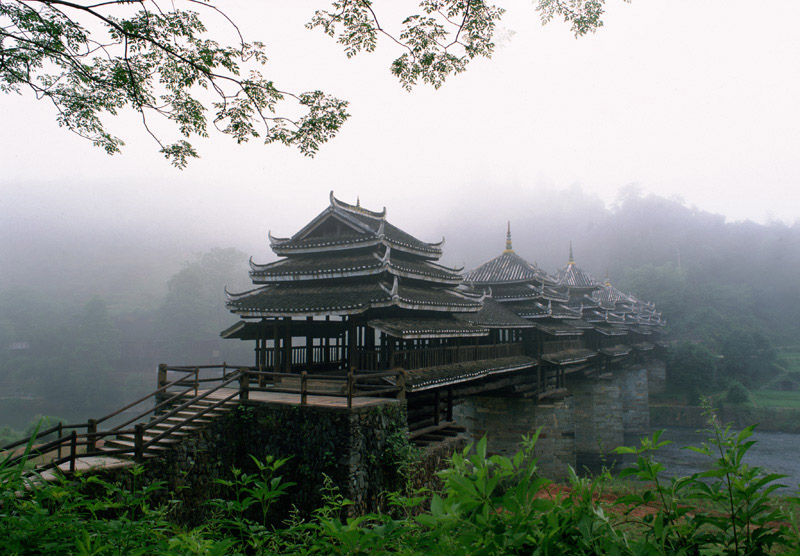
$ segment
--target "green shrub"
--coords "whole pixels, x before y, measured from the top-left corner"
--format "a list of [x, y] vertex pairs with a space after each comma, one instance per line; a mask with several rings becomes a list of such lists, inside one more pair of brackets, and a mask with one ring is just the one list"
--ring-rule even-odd
[[750, 401], [750, 395], [748, 390], [741, 382], [733, 380], [730, 385], [726, 397], [727, 402], [735, 404], [742, 404]]

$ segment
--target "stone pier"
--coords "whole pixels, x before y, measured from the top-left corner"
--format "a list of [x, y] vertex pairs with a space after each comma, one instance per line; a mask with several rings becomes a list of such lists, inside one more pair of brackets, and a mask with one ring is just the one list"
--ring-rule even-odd
[[647, 434], [650, 426], [649, 409], [649, 377], [648, 368], [639, 366], [621, 371], [623, 428], [625, 435], [640, 435]]
[[646, 363], [647, 369], [649, 392], [653, 394], [663, 393], [666, 388], [666, 363], [662, 360], [652, 360]]
[[523, 435], [532, 435], [538, 428], [542, 429], [534, 450], [540, 469], [544, 476], [553, 479], [562, 479], [568, 477], [568, 466], [575, 467], [575, 426], [573, 400], [571, 396], [559, 399], [549, 399], [538, 401], [532, 399], [497, 396], [470, 396], [460, 405], [455, 408], [455, 420], [461, 425], [466, 427], [472, 440], [476, 441], [485, 435], [488, 439], [488, 452], [511, 456], [520, 450]]
[[574, 398], [575, 445], [577, 466], [579, 470], [599, 471], [603, 466], [611, 467], [618, 458], [612, 453], [613, 449], [624, 443], [622, 389], [623, 379], [619, 370], [612, 375], [597, 379], [567, 376], [567, 385]]

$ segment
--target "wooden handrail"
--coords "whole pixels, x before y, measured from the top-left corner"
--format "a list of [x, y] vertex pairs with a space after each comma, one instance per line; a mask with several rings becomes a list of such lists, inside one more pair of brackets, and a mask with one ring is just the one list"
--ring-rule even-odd
[[160, 387], [154, 391], [123, 407], [95, 421], [99, 424], [143, 402], [151, 399], [156, 395], [165, 391], [172, 386], [184, 379], [177, 379]]
[[[60, 437], [44, 444], [31, 447], [25, 454], [12, 458], [6, 462], [14, 464], [24, 458], [39, 457], [57, 451], [57, 457], [36, 467], [41, 471], [69, 462], [69, 471], [74, 471], [77, 458], [101, 455], [132, 455], [140, 462], [147, 448], [195, 420], [239, 396], [245, 400], [249, 391], [262, 391], [299, 393], [301, 404], [308, 404], [308, 395], [323, 395], [347, 398], [347, 408], [352, 407], [353, 398], [389, 394], [396, 394], [401, 400], [405, 394], [404, 373], [402, 369], [387, 371], [358, 371], [352, 366], [346, 375], [311, 373], [277, 373], [260, 370], [256, 367], [233, 367], [225, 364], [179, 367], [159, 366], [159, 377], [167, 377], [166, 372], [179, 372], [182, 376], [162, 384], [152, 392], [99, 419], [91, 419], [86, 423], [66, 425], [62, 423], [39, 432], [34, 436], [11, 443], [3, 447], [4, 451], [34, 442], [36, 438], [59, 432]], [[229, 394], [154, 436], [145, 440], [146, 432], [195, 403], [241, 379], [239, 387]], [[98, 425], [144, 402], [165, 394], [165, 398], [147, 410], [107, 431], [100, 431]], [[97, 450], [97, 441], [111, 436], [119, 437], [125, 435], [134, 435], [134, 447]], [[278, 385], [266, 386], [251, 386], [251, 376], [268, 380], [289, 379], [299, 380], [299, 388], [283, 388]], [[340, 382], [344, 388], [339, 391], [314, 387], [313, 381]], [[133, 429], [125, 428], [166, 407], [170, 409], [147, 423], [137, 423]], [[201, 377], [200, 372], [205, 369], [221, 369], [223, 377]], [[396, 386], [371, 382], [386, 378], [395, 378]], [[200, 392], [198, 384], [216, 382], [212, 388]], [[62, 457], [62, 448], [68, 447], [69, 453]], [[66, 430], [72, 431], [69, 435], [61, 435]], [[169, 390], [176, 387], [180, 388], [176, 393]], [[79, 448], [84, 452], [78, 455]]]

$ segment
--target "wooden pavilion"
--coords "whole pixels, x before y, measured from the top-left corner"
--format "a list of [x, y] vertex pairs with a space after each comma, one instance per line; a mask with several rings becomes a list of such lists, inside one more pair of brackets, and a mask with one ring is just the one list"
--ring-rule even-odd
[[229, 293], [227, 307], [242, 320], [221, 333], [221, 337], [255, 341], [255, 365], [260, 369], [286, 373], [309, 371], [317, 375], [403, 369], [411, 435], [419, 437], [447, 434], [452, 422], [454, 399], [467, 393], [497, 388], [512, 373], [534, 368], [538, 362], [527, 351], [524, 332], [533, 325], [482, 293], [463, 287], [461, 270], [438, 265], [444, 240], [435, 244], [421, 241], [387, 221], [386, 210], [375, 212], [337, 200], [331, 191], [329, 206], [291, 237], [279, 238], [269, 235], [272, 250], [282, 258], [269, 264], [251, 263], [250, 276], [256, 288], [240, 293]]

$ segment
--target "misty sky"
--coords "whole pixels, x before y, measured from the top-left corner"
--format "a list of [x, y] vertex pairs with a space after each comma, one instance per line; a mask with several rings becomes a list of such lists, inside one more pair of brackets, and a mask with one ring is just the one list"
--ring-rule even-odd
[[195, 143], [202, 156], [182, 172], [172, 168], [130, 114], [111, 123], [127, 143], [122, 154], [111, 157], [57, 126], [52, 106], [14, 95], [0, 95], [0, 217], [3, 234], [31, 225], [53, 233], [101, 230], [107, 241], [122, 229], [141, 230], [143, 241], [154, 242], [180, 234], [206, 244], [238, 247], [261, 261], [272, 258], [266, 239], [268, 229], [278, 236], [290, 235], [326, 206], [330, 189], [341, 199], [379, 210], [386, 205], [390, 220], [429, 242], [453, 232], [452, 222], [468, 225], [459, 215], [496, 221], [502, 237], [506, 219], [536, 218], [537, 197], [576, 186], [612, 203], [619, 188], [636, 182], [647, 192], [680, 196], [689, 204], [736, 219], [796, 221], [800, 216], [800, 54], [800, 3], [793, 0], [750, 2], [732, 0], [609, 0], [604, 26], [594, 35], [576, 40], [561, 21], [542, 27], [531, 2], [499, 2], [509, 9], [501, 25], [515, 34], [500, 46], [492, 60], [475, 60], [464, 75], [451, 77], [439, 92], [420, 85], [412, 94], [403, 91], [387, 69], [399, 52], [384, 40], [377, 51], [348, 60], [332, 39], [302, 26], [325, 1], [238, 1], [224, 7], [248, 39], [266, 42], [271, 60], [263, 71], [281, 88], [298, 91], [320, 89], [350, 101], [351, 118], [339, 135], [312, 160], [282, 146], [238, 145], [219, 133]]

